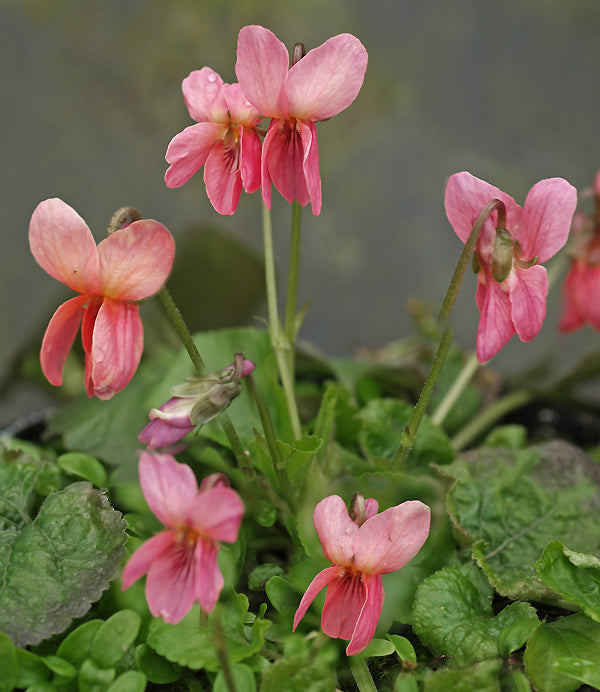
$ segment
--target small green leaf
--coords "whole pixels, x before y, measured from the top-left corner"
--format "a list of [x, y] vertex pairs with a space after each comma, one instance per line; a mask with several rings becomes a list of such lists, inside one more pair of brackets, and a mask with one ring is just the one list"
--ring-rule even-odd
[[104, 488], [107, 484], [107, 474], [103, 465], [95, 458], [87, 454], [79, 452], [68, 452], [58, 457], [57, 462], [62, 471], [69, 475], [75, 476], [88, 481], [98, 488]]
[[160, 684], [168, 684], [176, 681], [181, 677], [183, 669], [178, 665], [169, 661], [159, 654], [146, 644], [142, 644], [135, 648], [134, 659], [138, 670], [144, 674], [149, 682]]
[[123, 656], [133, 643], [139, 631], [141, 620], [138, 614], [130, 610], [122, 610], [115, 613], [104, 622], [97, 632], [90, 650], [90, 656], [98, 665], [106, 668], [114, 666]]
[[5, 634], [0, 632], [0, 669], [1, 673], [0, 680], [0, 692], [11, 692], [16, 683], [18, 672], [18, 659], [17, 650], [9, 637]]
[[394, 686], [393, 692], [419, 692], [419, 686], [417, 681], [414, 676], [409, 673], [403, 672], [397, 676]]
[[137, 671], [130, 670], [125, 672], [113, 681], [106, 690], [106, 692], [143, 692], [146, 688], [146, 679], [144, 675]]
[[80, 668], [84, 660], [88, 658], [90, 653], [91, 647], [97, 632], [103, 624], [103, 620], [95, 619], [86, 622], [76, 628], [65, 637], [57, 649], [57, 655], [68, 661], [77, 668]]
[[501, 657], [507, 658], [514, 652], [523, 647], [538, 627], [539, 623], [538, 619], [532, 613], [528, 612], [526, 617], [522, 620], [517, 621], [502, 629], [498, 636], [498, 652]]
[[591, 661], [575, 657], [561, 657], [551, 663], [554, 671], [572, 678], [595, 689], [600, 689], [600, 668], [597, 661]]
[[600, 561], [596, 556], [576, 553], [567, 549], [559, 541], [554, 541], [547, 546], [538, 562], [534, 566], [541, 580], [564, 599], [580, 607], [582, 611], [594, 620], [600, 623]]
[[366, 648], [361, 654], [364, 658], [390, 656], [395, 650], [394, 646], [391, 641], [378, 638], [373, 638]]
[[78, 686], [79, 692], [97, 692], [106, 688], [115, 678], [115, 668], [105, 668], [97, 666], [92, 660], [86, 659], [83, 663], [79, 671], [78, 680]]
[[27, 688], [39, 682], [42, 682], [50, 678], [51, 672], [45, 663], [43, 658], [27, 650], [18, 648], [17, 650], [18, 666], [18, 676], [14, 687], [21, 689]]
[[[247, 692], [256, 692], [256, 680], [252, 669], [243, 664], [232, 664], [231, 671], [236, 690]], [[218, 671], [213, 688], [213, 692], [230, 692], [230, 688], [222, 671]]]
[[563, 657], [571, 658], [575, 657], [592, 662], [600, 670], [600, 625], [580, 613], [562, 618], [551, 623], [543, 622], [528, 641], [524, 656], [525, 670], [534, 688], [542, 690], [552, 690], [552, 692], [571, 692], [579, 688], [580, 684], [573, 678], [561, 672], [551, 664]]
[[415, 650], [411, 642], [407, 638], [397, 635], [389, 635], [388, 633], [387, 637], [394, 647], [397, 654], [401, 660], [411, 663], [417, 663], [417, 658]]
[[266, 593], [271, 603], [280, 614], [293, 614], [298, 607], [299, 601], [299, 596], [296, 590], [291, 586], [287, 580], [279, 576], [274, 576], [267, 581], [265, 587]]
[[504, 689], [500, 685], [500, 679], [502, 672], [501, 663], [495, 659], [477, 663], [468, 667], [457, 667], [442, 669], [425, 679], [424, 692], [447, 692], [452, 689], [458, 692], [499, 692]]
[[76, 668], [69, 662], [61, 657], [49, 655], [49, 656], [44, 657], [43, 661], [47, 668], [57, 675], [69, 679], [76, 677], [77, 672]]

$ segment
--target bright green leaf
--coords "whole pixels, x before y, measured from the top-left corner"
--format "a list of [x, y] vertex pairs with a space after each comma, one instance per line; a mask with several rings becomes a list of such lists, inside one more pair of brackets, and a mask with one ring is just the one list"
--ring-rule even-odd
[[16, 683], [18, 672], [18, 659], [17, 650], [8, 635], [0, 632], [0, 692], [11, 692]]
[[131, 610], [122, 610], [116, 612], [105, 621], [97, 632], [90, 650], [90, 657], [100, 666], [107, 668], [113, 666], [122, 658], [134, 641], [139, 631], [141, 620], [139, 615]]
[[58, 457], [57, 462], [62, 471], [70, 475], [76, 476], [90, 482], [98, 488], [105, 488], [107, 484], [107, 474], [103, 465], [95, 458], [87, 454], [79, 452], [68, 452]]
[[395, 650], [393, 643], [387, 639], [373, 638], [361, 655], [366, 658], [375, 657], [382, 657], [391, 655]]
[[97, 692], [100, 690], [105, 690], [115, 678], [115, 668], [105, 668], [97, 666], [92, 660], [86, 659], [83, 663], [79, 671], [78, 680], [78, 686], [79, 692]]
[[78, 669], [89, 656], [91, 647], [97, 632], [103, 624], [103, 620], [95, 619], [86, 622], [80, 625], [65, 637], [57, 649], [57, 655], [68, 661]]
[[388, 633], [387, 637], [394, 647], [397, 654], [401, 660], [411, 663], [416, 663], [417, 659], [415, 650], [411, 642], [407, 638], [397, 635], [389, 635]]
[[169, 661], [145, 644], [137, 646], [134, 655], [134, 660], [139, 671], [143, 673], [150, 682], [158, 684], [166, 684], [174, 682], [181, 677], [183, 669], [178, 665]]
[[554, 671], [572, 678], [595, 689], [600, 689], [600, 668], [597, 661], [591, 661], [575, 657], [561, 657], [552, 662], [552, 667]]
[[137, 671], [130, 670], [123, 673], [112, 682], [107, 689], [106, 692], [144, 692], [146, 689], [146, 679], [144, 675]]
[[[245, 665], [241, 664], [232, 664], [231, 671], [236, 690], [247, 692], [256, 692], [256, 680], [252, 669]], [[217, 674], [213, 688], [213, 692], [230, 692], [230, 688], [222, 671]]]

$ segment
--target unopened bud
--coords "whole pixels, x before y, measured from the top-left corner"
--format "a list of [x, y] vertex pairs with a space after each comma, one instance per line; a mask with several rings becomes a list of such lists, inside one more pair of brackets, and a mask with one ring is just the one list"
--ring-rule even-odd
[[112, 216], [107, 229], [107, 236], [118, 230], [125, 228], [135, 221], [141, 220], [142, 217], [140, 212], [136, 208], [127, 206], [119, 209]]
[[353, 497], [350, 505], [350, 509], [349, 514], [351, 518], [354, 522], [360, 526], [366, 521], [366, 508], [364, 496], [360, 493], [356, 493]]
[[305, 47], [303, 43], [296, 43], [294, 47], [291, 63], [291, 67], [297, 63], [306, 55], [306, 51]]
[[514, 248], [513, 241], [508, 231], [503, 228], [497, 228], [491, 259], [491, 272], [494, 280], [500, 283], [506, 279], [512, 268], [513, 264], [513, 252]]

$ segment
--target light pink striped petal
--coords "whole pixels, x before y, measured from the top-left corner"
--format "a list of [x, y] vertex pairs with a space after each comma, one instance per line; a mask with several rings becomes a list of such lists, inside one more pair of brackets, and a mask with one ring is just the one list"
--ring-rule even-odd
[[313, 518], [315, 527], [321, 543], [325, 557], [332, 562], [339, 565], [350, 566], [353, 562], [355, 538], [359, 530], [358, 526], [350, 517], [345, 503], [342, 498], [336, 495], [332, 495], [325, 498], [316, 505]]
[[207, 158], [204, 170], [204, 180], [208, 197], [217, 212], [224, 215], [231, 215], [235, 212], [241, 195], [242, 187], [241, 174], [238, 165], [239, 150], [235, 148], [228, 148], [223, 140], [214, 145]]
[[193, 71], [182, 81], [182, 89], [185, 102], [191, 117], [198, 122], [226, 123], [229, 119], [227, 105], [223, 88], [223, 81], [220, 76], [209, 67], [204, 67], [199, 70]]
[[140, 457], [139, 468], [140, 485], [148, 506], [162, 524], [168, 527], [173, 527], [185, 524], [188, 512], [196, 499], [198, 488], [197, 480], [191, 468], [187, 465], [176, 461], [171, 455], [148, 452], [143, 452]]
[[86, 296], [77, 296], [60, 305], [54, 314], [49, 323], [43, 338], [40, 354], [40, 361], [42, 370], [45, 376], [51, 384], [58, 386], [62, 385], [63, 372], [66, 359], [79, 330], [85, 310]]
[[520, 244], [523, 250], [523, 259], [528, 260], [537, 257], [537, 262], [541, 264], [558, 252], [565, 244], [568, 238], [572, 220], [577, 204], [577, 193], [575, 188], [562, 178], [553, 178], [540, 181], [533, 186], [528, 195], [524, 207], [524, 221], [522, 233], [515, 234], [515, 238]]
[[339, 573], [336, 578], [332, 579], [328, 586], [321, 622], [323, 632], [331, 637], [348, 640], [352, 638], [356, 625], [365, 603], [367, 594], [363, 580], [363, 575], [359, 572], [348, 571]]
[[203, 535], [215, 541], [222, 541], [231, 543], [236, 542], [243, 515], [244, 507], [242, 502], [236, 491], [228, 487], [216, 486], [198, 494], [188, 511], [186, 523]]
[[303, 171], [304, 179], [314, 215], [319, 215], [321, 210], [322, 203], [321, 188], [321, 182], [319, 166], [319, 156], [315, 122], [308, 122], [298, 122], [297, 125], [300, 135], [304, 152]]
[[196, 564], [195, 571], [195, 597], [199, 602], [204, 611], [208, 613], [212, 611], [219, 597], [221, 591], [224, 585], [224, 579], [218, 565], [217, 559], [218, 549], [217, 545], [213, 542], [199, 538], [196, 543], [194, 560]]
[[239, 145], [240, 147], [239, 158], [240, 156], [239, 164], [244, 190], [248, 193], [252, 193], [259, 189], [261, 182], [261, 166], [262, 146], [260, 138], [254, 129], [248, 128], [241, 126], [240, 131]]
[[382, 574], [398, 570], [411, 560], [420, 550], [428, 536], [430, 523], [430, 511], [428, 506], [419, 501], [407, 501], [368, 519], [360, 526], [354, 542], [354, 568], [363, 572]]
[[496, 283], [489, 273], [486, 279], [482, 279], [483, 269], [479, 274], [476, 298], [477, 304], [481, 312], [476, 341], [476, 354], [479, 362], [484, 363], [495, 355], [510, 339], [516, 332], [512, 319], [512, 309], [507, 287], [507, 285]]
[[193, 430], [195, 426], [189, 425], [185, 427], [177, 427], [168, 421], [162, 420], [157, 418], [150, 421], [140, 433], [137, 438], [139, 442], [146, 445], [150, 449], [157, 449], [169, 447], [180, 440]]
[[94, 396], [104, 400], [109, 399], [124, 388], [129, 382], [135, 373], [143, 351], [143, 329], [138, 306], [106, 298], [99, 309], [94, 326], [92, 346], [89, 356], [91, 363], [91, 378], [94, 390]]
[[350, 34], [341, 34], [328, 40], [320, 46], [310, 51], [290, 69], [285, 86], [289, 107], [289, 113], [299, 119], [316, 121], [330, 118], [347, 108], [356, 98], [363, 83], [368, 60], [367, 52], [359, 40]]
[[364, 650], [373, 638], [381, 615], [384, 599], [384, 592], [381, 575], [363, 574], [363, 583], [366, 594], [362, 610], [359, 615], [349, 644], [346, 649], [347, 656], [358, 654]]
[[122, 301], [136, 301], [153, 295], [161, 289], [171, 271], [175, 250], [174, 240], [169, 231], [159, 222], [152, 220], [141, 220], [111, 234], [98, 245], [99, 267], [102, 294], [109, 298]]
[[[463, 243], [467, 241], [476, 219], [487, 204], [494, 199], [498, 199], [506, 204], [507, 228], [511, 234], [521, 224], [522, 211], [512, 198], [497, 188], [467, 172], [461, 172], [451, 176], [446, 186], [445, 197], [445, 206], [447, 217], [454, 230]], [[497, 213], [493, 212], [490, 219], [486, 224], [484, 233], [493, 234], [497, 221]]]
[[196, 599], [196, 567], [194, 546], [186, 544], [178, 545], [174, 543], [171, 549], [165, 552], [153, 562], [148, 571], [146, 581], [146, 599], [151, 613], [156, 617], [162, 617], [167, 623], [176, 624], [182, 620], [192, 607]]
[[323, 570], [316, 575], [308, 587], [302, 598], [294, 617], [293, 624], [293, 631], [294, 631], [318, 593], [333, 580], [334, 580], [342, 568], [336, 564]]
[[60, 199], [54, 198], [41, 202], [33, 212], [29, 228], [29, 239], [31, 251], [38, 264], [50, 275], [79, 293], [95, 293], [98, 289], [98, 260], [95, 241], [85, 221], [68, 205]]
[[548, 282], [546, 269], [538, 264], [528, 269], [515, 269], [511, 271], [505, 282], [509, 287], [509, 293], [512, 306], [512, 322], [519, 337], [523, 342], [528, 342], [536, 336], [541, 328], [546, 314], [546, 300], [548, 289]]
[[174, 532], [170, 531], [162, 531], [149, 539], [137, 550], [133, 553], [123, 571], [122, 576], [122, 589], [126, 589], [130, 586], [142, 576], [147, 573], [153, 563], [166, 553], [172, 550], [174, 539]]
[[[269, 178], [283, 197], [291, 204], [295, 199], [304, 207], [310, 200], [304, 170], [305, 154], [299, 128], [290, 125], [288, 120], [273, 121], [263, 143], [263, 199], [265, 194], [265, 177]], [[265, 164], [268, 171], [268, 177], [265, 172]]]
[[242, 28], [238, 36], [237, 51], [237, 60], [235, 69], [239, 84], [247, 98], [264, 117], [287, 117], [289, 112], [286, 98], [283, 89], [288, 72], [289, 62], [289, 54], [284, 44], [269, 30], [261, 26], [252, 25]]
[[165, 183], [170, 188], [176, 188], [185, 184], [205, 163], [211, 149], [224, 135], [228, 128], [222, 124], [203, 122], [186, 128], [172, 139], [167, 149], [165, 157], [170, 166], [165, 173]]

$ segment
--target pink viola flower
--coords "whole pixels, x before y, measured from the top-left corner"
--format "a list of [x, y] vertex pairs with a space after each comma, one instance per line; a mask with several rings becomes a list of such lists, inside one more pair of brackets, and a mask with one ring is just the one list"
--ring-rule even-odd
[[150, 422], [142, 431], [138, 437], [139, 441], [147, 445], [149, 449], [163, 448], [176, 443], [197, 427], [211, 421], [228, 408], [231, 403], [242, 391], [241, 379], [252, 373], [255, 368], [254, 362], [244, 359], [243, 354], [236, 354], [234, 364], [216, 372], [210, 373], [203, 377], [189, 378], [185, 384], [178, 385], [170, 390], [172, 397], [158, 409], [153, 408], [149, 413]]
[[595, 212], [590, 215], [579, 212], [574, 216], [572, 230], [573, 240], [568, 249], [571, 259], [570, 267], [562, 287], [563, 308], [558, 329], [563, 332], [572, 332], [587, 324], [600, 331], [600, 170], [596, 175], [592, 192], [595, 200]]
[[249, 193], [256, 191], [260, 186], [261, 141], [255, 128], [261, 120], [257, 111], [247, 100], [238, 84], [225, 84], [219, 75], [207, 66], [195, 71], [183, 80], [182, 87], [185, 102], [191, 117], [198, 123], [188, 127], [171, 140], [166, 153], [166, 160], [170, 165], [165, 175], [165, 182], [169, 188], [182, 187], [203, 165], [205, 183], [208, 197], [216, 211], [222, 214], [234, 214], [241, 195], [242, 186]]
[[197, 600], [204, 611], [210, 612], [214, 607], [225, 582], [216, 561], [220, 542], [234, 543], [237, 539], [244, 509], [241, 499], [235, 491], [227, 486], [226, 478], [221, 474], [215, 474], [204, 479], [199, 489], [194, 473], [189, 466], [177, 462], [171, 455], [143, 452], [139, 464], [139, 474], [142, 491], [150, 509], [167, 528], [144, 543], [130, 558], [122, 574], [122, 588], [125, 589], [146, 573], [146, 598], [151, 614], [173, 624], [179, 623]]
[[319, 591], [328, 586], [321, 621], [322, 631], [330, 637], [350, 640], [346, 650], [347, 655], [357, 654], [364, 650], [373, 637], [382, 611], [384, 595], [381, 575], [399, 570], [418, 553], [428, 536], [430, 524], [430, 509], [419, 501], [408, 501], [379, 513], [377, 500], [355, 496], [352, 519], [342, 498], [333, 494], [320, 501], [314, 510], [314, 524], [326, 558], [334, 564], [316, 575], [301, 600], [293, 621], [294, 631]]
[[260, 26], [245, 26], [239, 33], [237, 49], [236, 75], [245, 95], [263, 116], [272, 118], [263, 146], [261, 181], [263, 200], [268, 209], [271, 205], [271, 182], [288, 202], [296, 200], [303, 206], [311, 202], [313, 213], [319, 215], [321, 208], [321, 183], [315, 122], [325, 120], [341, 112], [355, 100], [363, 82], [368, 60], [367, 52], [359, 40], [350, 34], [341, 34], [330, 39], [320, 46], [310, 51], [289, 68], [289, 56], [285, 45], [270, 31]]
[[495, 187], [467, 172], [462, 172], [451, 176], [447, 184], [445, 196], [446, 214], [456, 233], [463, 242], [467, 241], [476, 220], [487, 204], [496, 198], [504, 203], [506, 214], [505, 228], [498, 227], [498, 211], [493, 211], [485, 222], [475, 247], [474, 265], [478, 276], [476, 302], [481, 314], [477, 335], [476, 353], [479, 362], [485, 362], [497, 353], [516, 333], [523, 342], [528, 342], [537, 335], [545, 318], [548, 285], [546, 269], [540, 265], [561, 249], [566, 242], [577, 201], [576, 189], [563, 179], [555, 178], [539, 181], [530, 191], [522, 209], [511, 197]]
[[46, 272], [80, 294], [61, 305], [53, 315], [44, 335], [40, 356], [42, 370], [50, 384], [61, 386], [65, 361], [80, 328], [85, 357], [85, 386], [88, 396], [109, 399], [126, 386], [136, 371], [143, 349], [143, 331], [138, 302], [160, 290], [170, 273], [174, 257], [174, 240], [166, 228], [154, 220], [140, 220], [112, 233], [97, 245], [86, 223], [71, 207], [59, 199], [50, 199], [40, 203], [33, 213], [29, 229], [30, 248], [35, 259]]

